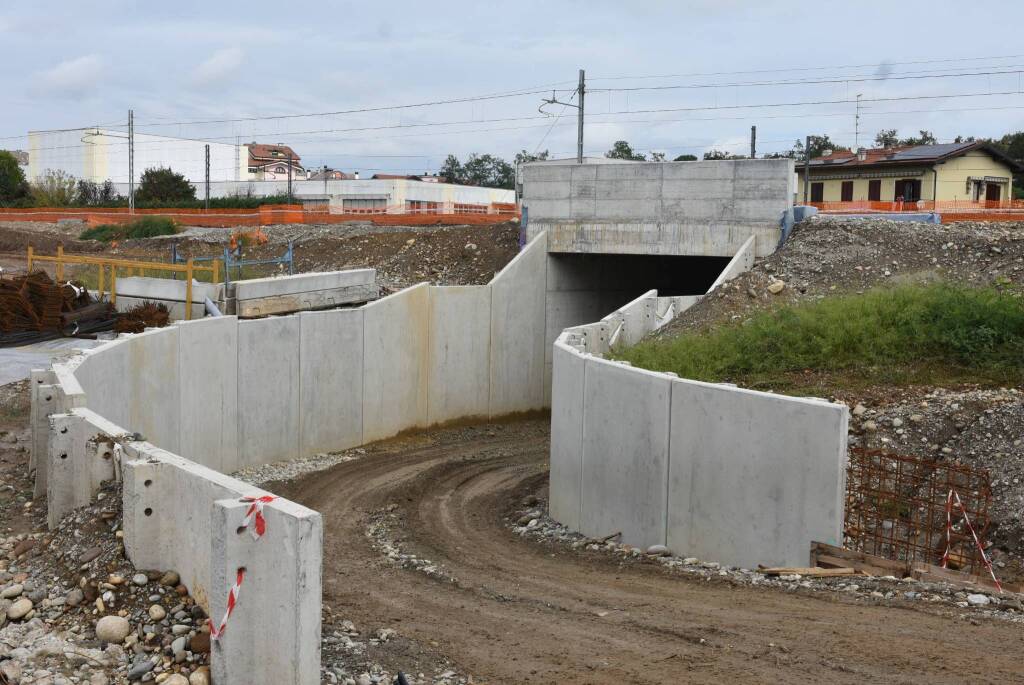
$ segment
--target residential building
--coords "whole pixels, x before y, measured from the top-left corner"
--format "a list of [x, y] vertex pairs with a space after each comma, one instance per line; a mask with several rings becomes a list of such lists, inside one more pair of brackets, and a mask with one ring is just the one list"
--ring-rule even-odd
[[280, 144], [273, 145], [259, 144], [254, 141], [246, 146], [248, 150], [248, 179], [268, 181], [277, 180], [287, 180], [289, 176], [289, 165], [291, 168], [291, 179], [306, 178], [306, 173], [301, 164], [301, 158], [288, 146]]
[[[900, 202], [911, 203], [919, 201], [1003, 201], [1011, 198], [1013, 173], [1024, 173], [1024, 167], [991, 145], [980, 142], [910, 146], [831, 152], [809, 162], [809, 202], [814, 203], [841, 202]], [[804, 164], [797, 162], [797, 201], [802, 203], [804, 190]]]

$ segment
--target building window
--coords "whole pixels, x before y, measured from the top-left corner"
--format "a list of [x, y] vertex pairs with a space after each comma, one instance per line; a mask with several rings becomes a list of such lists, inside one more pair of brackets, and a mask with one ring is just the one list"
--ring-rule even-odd
[[1001, 189], [999, 185], [994, 183], [986, 183], [986, 201], [999, 202], [1001, 198]]
[[875, 179], [873, 180], [869, 180], [868, 189], [868, 200], [877, 202], [881, 200], [881, 179]]
[[387, 200], [384, 198], [371, 198], [363, 199], [343, 199], [343, 211], [347, 213], [384, 213], [387, 208]]
[[248, 167], [248, 172], [251, 173], [256, 173], [258, 172], [258, 168], [256, 167]]
[[823, 202], [824, 188], [824, 182], [816, 182], [810, 184], [811, 197], [810, 202]]
[[286, 169], [282, 166], [278, 166], [275, 170], [276, 173], [280, 173], [282, 174], [286, 173]]
[[853, 202], [854, 185], [854, 181], [843, 181], [841, 188], [841, 201], [846, 202]]

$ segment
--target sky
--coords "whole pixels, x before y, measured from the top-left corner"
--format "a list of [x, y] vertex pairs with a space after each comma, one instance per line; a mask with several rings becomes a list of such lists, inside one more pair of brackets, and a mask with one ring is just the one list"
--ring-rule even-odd
[[26, 131], [100, 126], [123, 128], [133, 108], [137, 131], [223, 142], [286, 143], [294, 148], [307, 167], [324, 165], [348, 171], [418, 173], [437, 169], [448, 154], [491, 153], [510, 159], [521, 150], [571, 157], [576, 149], [576, 108], [543, 104], [544, 97], [574, 103], [579, 69], [586, 69], [585, 152], [601, 156], [617, 140], [627, 140], [636, 150], [664, 152], [669, 157], [715, 150], [748, 153], [751, 126], [757, 126], [758, 154], [789, 149], [797, 138], [825, 132], [839, 144], [869, 146], [878, 130], [894, 128], [906, 136], [925, 128], [945, 142], [958, 135], [993, 136], [1024, 129], [1024, 4], [1001, 3], [996, 13], [961, 2], [835, 2], [645, 1], [392, 2], [177, 1], [173, 3], [40, 1], [0, 4], [0, 37], [7, 56], [0, 130], [0, 148], [26, 147]]

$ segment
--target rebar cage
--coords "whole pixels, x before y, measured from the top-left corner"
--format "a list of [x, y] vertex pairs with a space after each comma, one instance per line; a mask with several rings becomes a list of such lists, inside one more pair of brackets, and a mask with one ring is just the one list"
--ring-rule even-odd
[[956, 463], [894, 454], [879, 450], [852, 448], [849, 453], [846, 494], [845, 545], [849, 549], [899, 561], [941, 564], [947, 545], [947, 503], [951, 489], [958, 494], [963, 507], [954, 506], [951, 514], [952, 528], [949, 534], [948, 567], [976, 574], [984, 571], [984, 562], [965, 522], [965, 513], [980, 540], [984, 541], [990, 525], [991, 484], [989, 472]]

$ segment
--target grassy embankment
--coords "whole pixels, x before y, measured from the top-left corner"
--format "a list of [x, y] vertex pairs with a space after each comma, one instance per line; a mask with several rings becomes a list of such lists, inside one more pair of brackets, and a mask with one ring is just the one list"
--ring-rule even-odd
[[715, 382], [735, 382], [745, 387], [800, 394], [838, 388], [853, 389], [875, 385], [953, 385], [957, 384], [1010, 385], [1024, 381], [1024, 303], [1019, 292], [989, 288], [969, 288], [945, 283], [874, 290], [863, 294], [827, 298], [817, 302], [757, 314], [743, 324], [729, 325], [706, 332], [646, 341], [614, 356], [643, 368], [675, 372], [682, 377]]

